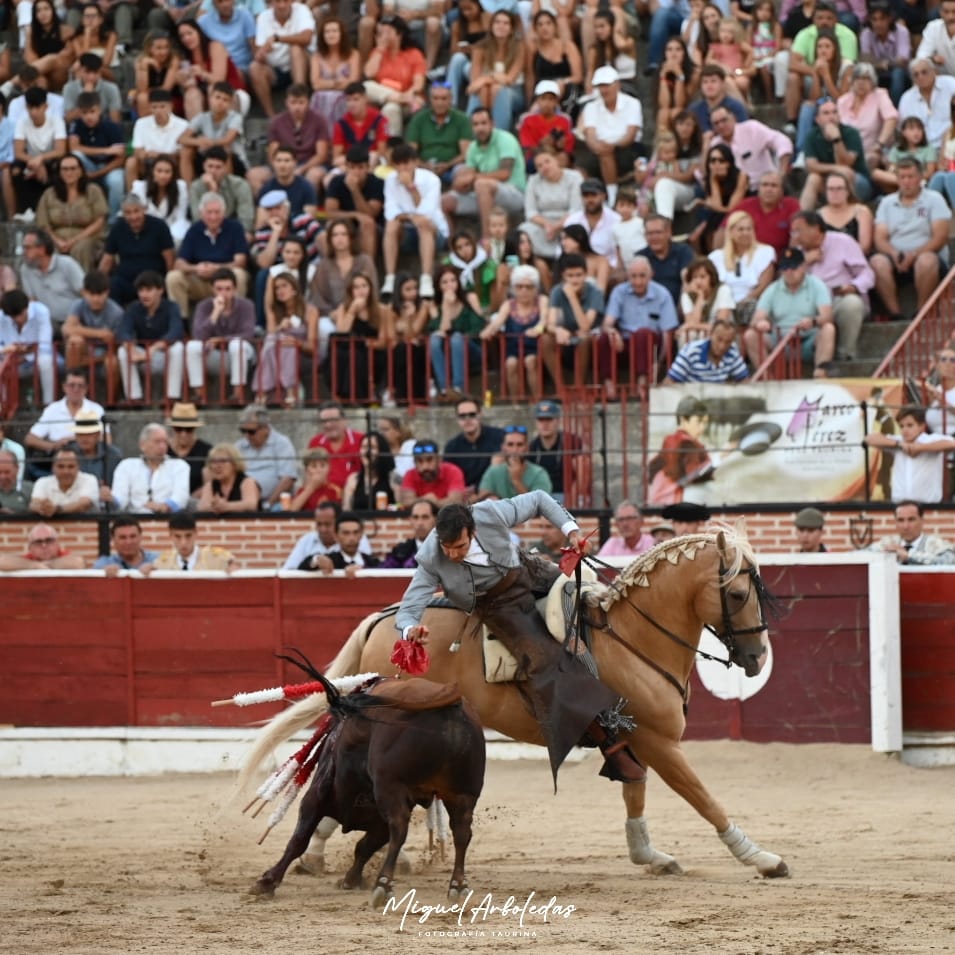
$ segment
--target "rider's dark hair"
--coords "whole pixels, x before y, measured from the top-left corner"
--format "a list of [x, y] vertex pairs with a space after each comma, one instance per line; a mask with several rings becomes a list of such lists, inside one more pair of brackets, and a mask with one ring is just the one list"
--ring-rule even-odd
[[464, 529], [472, 533], [476, 527], [470, 507], [462, 504], [448, 504], [441, 508], [437, 516], [435, 528], [437, 533], [438, 540], [443, 543], [450, 543], [459, 539]]

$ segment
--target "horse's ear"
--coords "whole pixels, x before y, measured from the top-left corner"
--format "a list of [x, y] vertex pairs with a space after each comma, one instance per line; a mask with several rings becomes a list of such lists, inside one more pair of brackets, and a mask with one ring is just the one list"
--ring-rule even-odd
[[746, 515], [740, 515], [735, 522], [734, 527], [735, 532], [738, 538], [742, 540], [747, 540], [747, 534]]
[[727, 546], [725, 534], [721, 529], [717, 534], [716, 539], [717, 547], [720, 554], [725, 562], [727, 559]]

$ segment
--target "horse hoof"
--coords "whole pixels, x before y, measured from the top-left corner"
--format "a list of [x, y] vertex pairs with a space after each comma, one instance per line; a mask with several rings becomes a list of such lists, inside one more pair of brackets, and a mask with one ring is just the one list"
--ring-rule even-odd
[[468, 892], [468, 886], [466, 882], [463, 882], [457, 885], [452, 884], [449, 888], [447, 895], [448, 901], [453, 904], [462, 901], [466, 896]]
[[684, 875], [684, 871], [678, 862], [672, 858], [667, 861], [659, 861], [654, 863], [649, 866], [649, 870], [652, 875], [669, 875], [680, 876]]
[[394, 893], [390, 888], [382, 885], [377, 885], [371, 894], [370, 901], [371, 908], [382, 908], [388, 900], [394, 898]]
[[275, 886], [260, 879], [249, 888], [248, 894], [265, 899], [273, 899], [275, 892]]
[[347, 891], [364, 888], [364, 880], [360, 879], [353, 882], [346, 877], [341, 880], [338, 884], [339, 888]]
[[317, 875], [324, 874], [326, 870], [324, 856], [304, 854], [298, 861], [294, 871], [298, 874], [309, 875]]
[[790, 875], [788, 866], [781, 858], [778, 863], [774, 866], [759, 870], [761, 875], [765, 878], [784, 878]]

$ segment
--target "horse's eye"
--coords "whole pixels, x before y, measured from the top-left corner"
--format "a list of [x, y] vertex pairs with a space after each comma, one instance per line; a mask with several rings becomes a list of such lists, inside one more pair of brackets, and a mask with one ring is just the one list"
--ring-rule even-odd
[[729, 593], [730, 598], [739, 603], [744, 603], [747, 597], [747, 591], [743, 590], [731, 590]]

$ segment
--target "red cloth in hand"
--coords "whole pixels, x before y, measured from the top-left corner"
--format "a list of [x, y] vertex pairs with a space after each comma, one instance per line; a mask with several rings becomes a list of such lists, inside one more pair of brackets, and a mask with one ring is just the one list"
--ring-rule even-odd
[[404, 672], [414, 676], [424, 674], [430, 668], [430, 659], [424, 646], [415, 641], [398, 639], [395, 643], [390, 661]]

